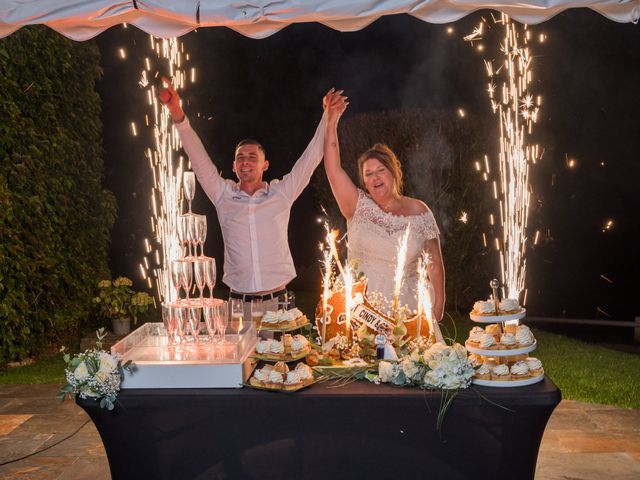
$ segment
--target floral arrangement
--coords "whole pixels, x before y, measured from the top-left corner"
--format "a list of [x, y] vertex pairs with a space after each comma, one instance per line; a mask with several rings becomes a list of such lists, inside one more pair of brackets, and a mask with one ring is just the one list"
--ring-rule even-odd
[[369, 375], [369, 379], [377, 383], [390, 383], [403, 386], [416, 386], [427, 389], [433, 389], [456, 390], [469, 387], [474, 374], [474, 368], [468, 360], [466, 349], [460, 344], [447, 345], [439, 342], [433, 344], [425, 349], [416, 346], [410, 354], [404, 356], [396, 363], [381, 361], [378, 366], [378, 374]]
[[67, 365], [65, 372], [67, 383], [60, 391], [59, 398], [62, 402], [68, 395], [77, 394], [82, 398], [92, 397], [100, 401], [100, 407], [109, 410], [113, 410], [122, 379], [125, 371], [133, 372], [135, 366], [130, 360], [122, 365], [119, 354], [110, 354], [102, 349], [102, 340], [106, 334], [102, 328], [96, 332], [98, 338], [96, 348], [82, 352], [72, 357], [63, 346], [60, 350]]
[[98, 305], [101, 314], [108, 318], [122, 318], [131, 317], [136, 322], [137, 316], [145, 312], [153, 302], [153, 298], [145, 292], [135, 292], [132, 288], [133, 283], [128, 277], [119, 277], [112, 281], [107, 279], [103, 280], [98, 283], [98, 295], [93, 298], [93, 302]]

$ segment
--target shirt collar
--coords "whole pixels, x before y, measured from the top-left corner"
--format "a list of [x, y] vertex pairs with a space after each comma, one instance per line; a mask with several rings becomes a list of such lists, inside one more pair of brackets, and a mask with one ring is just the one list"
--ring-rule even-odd
[[[269, 194], [270, 188], [270, 184], [267, 181], [263, 182], [264, 186], [256, 191], [253, 196], [257, 197], [258, 196], [265, 196]], [[239, 181], [233, 184], [233, 191], [235, 195], [233, 196], [246, 197], [252, 197], [247, 193], [240, 189]]]

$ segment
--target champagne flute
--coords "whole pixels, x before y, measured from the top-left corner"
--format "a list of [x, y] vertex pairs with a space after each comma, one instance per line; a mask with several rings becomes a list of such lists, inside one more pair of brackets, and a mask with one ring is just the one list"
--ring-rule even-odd
[[206, 284], [209, 290], [210, 296], [209, 294], [210, 299], [213, 299], [213, 291], [216, 281], [216, 264], [214, 258], [208, 258], [205, 263], [205, 272]]
[[174, 345], [174, 337], [176, 329], [176, 319], [173, 310], [174, 307], [164, 304], [162, 306], [162, 317], [164, 326], [167, 332], [168, 340], [168, 347], [173, 349]]
[[189, 301], [189, 295], [190, 291], [193, 281], [193, 277], [192, 264], [187, 261], [180, 261], [180, 273], [181, 283], [186, 293], [186, 298], [187, 304]]
[[206, 258], [200, 258], [193, 263], [193, 268], [195, 280], [196, 285], [199, 290], [200, 294], [200, 305], [204, 304], [203, 296], [204, 298], [204, 289], [206, 282]]
[[230, 325], [232, 330], [236, 332], [238, 342], [240, 338], [240, 333], [244, 326], [244, 301], [241, 299], [237, 299], [233, 298], [235, 299], [231, 299], [231, 316]]
[[187, 325], [187, 308], [183, 307], [173, 307], [172, 310], [175, 316], [176, 331], [180, 340], [180, 345], [184, 344], [185, 339], [184, 339], [186, 331]]
[[199, 342], [199, 335], [201, 316], [202, 310], [198, 307], [194, 308], [188, 308], [188, 324], [189, 330], [194, 340], [194, 345], [197, 349]]
[[183, 172], [183, 190], [188, 202], [188, 212], [191, 213], [192, 209], [191, 207], [192, 201], [195, 195], [195, 187], [196, 189], [195, 180], [195, 176], [194, 172]]
[[196, 225], [196, 215], [190, 213], [188, 217], [187, 228], [187, 240], [189, 244], [190, 255], [194, 257], [197, 255], [197, 248]]
[[229, 321], [228, 309], [229, 307], [227, 301], [221, 301], [214, 305], [214, 312], [216, 325], [216, 329], [221, 337], [221, 343], [226, 343], [225, 338], [226, 340], [226, 329], [228, 325]]
[[256, 329], [259, 328], [264, 314], [263, 303], [263, 298], [255, 298], [251, 300], [251, 315], [252, 323], [255, 325]]
[[203, 313], [205, 324], [212, 348], [215, 340], [215, 336], [217, 331], [216, 312], [216, 306], [212, 305], [203, 306]]
[[[200, 245], [201, 256], [204, 256], [203, 247], [206, 240], [207, 234], [207, 220], [205, 215], [196, 215], [194, 221], [195, 219], [195, 226], [194, 224], [196, 242]], [[197, 255], [197, 249], [196, 252]]]
[[182, 258], [188, 255], [187, 247], [188, 237], [188, 215], [179, 215], [177, 218], [176, 227], [178, 238], [182, 251]]
[[177, 301], [180, 302], [180, 288], [182, 284], [181, 275], [181, 264], [180, 260], [173, 260], [171, 263], [171, 267], [170, 269], [171, 273], [171, 277], [172, 283], [177, 293]]

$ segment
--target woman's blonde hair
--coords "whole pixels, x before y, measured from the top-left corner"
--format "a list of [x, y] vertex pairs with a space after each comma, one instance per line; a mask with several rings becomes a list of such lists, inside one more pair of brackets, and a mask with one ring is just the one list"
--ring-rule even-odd
[[363, 166], [366, 161], [370, 159], [376, 159], [382, 163], [385, 167], [389, 169], [394, 180], [397, 191], [401, 194], [403, 190], [403, 175], [400, 162], [393, 151], [385, 144], [377, 143], [362, 154], [360, 156], [357, 161], [358, 175], [360, 186], [364, 189], [365, 187], [363, 173]]

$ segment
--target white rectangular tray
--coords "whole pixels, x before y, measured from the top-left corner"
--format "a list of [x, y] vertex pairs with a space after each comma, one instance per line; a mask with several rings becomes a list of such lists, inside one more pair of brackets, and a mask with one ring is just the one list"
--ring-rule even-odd
[[241, 388], [254, 369], [256, 361], [250, 357], [254, 350], [257, 339], [255, 329], [251, 328], [239, 336], [227, 335], [227, 345], [211, 348], [206, 337], [200, 336], [201, 344], [197, 350], [189, 345], [182, 347], [169, 347], [168, 339], [162, 323], [146, 323], [113, 346], [111, 352], [120, 354], [123, 363], [131, 359], [135, 365], [134, 373], [126, 372], [121, 388], [126, 389], [177, 388]]

